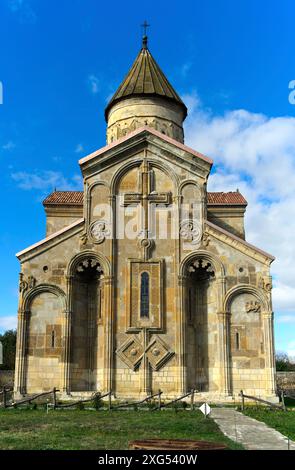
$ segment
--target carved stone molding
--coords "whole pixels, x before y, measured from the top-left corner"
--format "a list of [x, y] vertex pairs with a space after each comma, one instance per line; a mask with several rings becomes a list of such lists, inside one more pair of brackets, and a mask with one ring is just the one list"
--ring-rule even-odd
[[90, 226], [89, 231], [90, 237], [93, 242], [97, 244], [103, 243], [107, 237], [111, 236], [111, 231], [106, 221], [94, 221]]
[[151, 252], [155, 245], [155, 241], [148, 238], [140, 238], [138, 242], [140, 248], [142, 249], [143, 259], [146, 261], [150, 258]]
[[258, 287], [262, 288], [265, 292], [270, 293], [272, 289], [272, 277], [270, 276], [261, 276], [258, 281]]
[[88, 274], [92, 273], [98, 276], [98, 277], [102, 275], [103, 273], [103, 269], [99, 262], [94, 258], [87, 258], [85, 259], [79, 263], [76, 269], [76, 274], [79, 275], [84, 274]]
[[194, 245], [200, 244], [200, 243], [202, 239], [202, 229], [200, 223], [192, 219], [184, 219], [180, 224], [180, 228], [179, 232], [182, 239]]
[[254, 312], [258, 313], [259, 312], [261, 311], [261, 304], [257, 301], [248, 301], [250, 302], [246, 302], [245, 307], [247, 313]]
[[204, 232], [202, 237], [201, 244], [203, 247], [207, 247], [209, 244], [211, 240], [209, 234], [205, 232]]
[[37, 282], [33, 275], [29, 275], [26, 280], [23, 273], [20, 273], [19, 280], [19, 292], [22, 294], [32, 289], [36, 286], [36, 282]]
[[[127, 287], [126, 298], [126, 317], [127, 323], [126, 328], [128, 332], [136, 332], [144, 329], [161, 331], [163, 327], [163, 277], [164, 267], [163, 260], [151, 259], [148, 261], [141, 259], [128, 259], [128, 267], [126, 271], [126, 283]], [[150, 280], [150, 311], [148, 319], [140, 317], [140, 297], [139, 295], [141, 275], [144, 272], [148, 273]]]
[[88, 241], [87, 233], [85, 231], [80, 237], [81, 245], [86, 245]]
[[197, 277], [204, 278], [213, 278], [215, 275], [214, 269], [211, 263], [206, 260], [204, 260], [200, 258], [191, 263], [188, 268], [188, 272], [191, 274], [195, 274], [199, 276]]

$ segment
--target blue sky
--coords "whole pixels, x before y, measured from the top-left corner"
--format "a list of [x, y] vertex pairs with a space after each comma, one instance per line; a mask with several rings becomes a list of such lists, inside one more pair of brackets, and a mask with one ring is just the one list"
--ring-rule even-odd
[[[295, 79], [294, 60], [295, 32], [294, 28], [295, 6], [293, 0], [243, 1], [157, 1], [124, 3], [115, 1], [110, 4], [93, 0], [0, 0], [0, 80], [3, 86], [3, 103], [0, 107], [1, 222], [0, 243], [2, 266], [2, 281], [0, 285], [0, 326], [2, 330], [11, 325], [17, 308], [17, 289], [19, 266], [14, 253], [44, 237], [45, 218], [41, 200], [54, 189], [78, 189], [80, 184], [80, 173], [77, 160], [105, 144], [104, 107], [134, 60], [140, 46], [142, 21], [146, 18], [151, 25], [149, 32], [150, 50], [176, 89], [186, 100], [191, 112], [187, 122], [187, 142], [198, 150], [207, 152], [216, 162], [216, 169], [212, 179], [212, 189], [232, 190], [237, 183], [249, 200], [247, 227], [250, 241], [278, 256], [272, 271], [279, 284], [275, 284], [276, 342], [278, 348], [295, 352], [295, 295], [292, 283], [295, 273], [292, 267], [293, 248], [287, 249], [288, 241], [292, 242], [295, 226], [289, 212], [293, 206], [292, 192], [295, 157], [295, 126], [294, 122], [295, 106], [289, 103], [289, 82]], [[280, 223], [289, 232], [282, 237], [279, 231]], [[266, 224], [272, 224], [266, 235], [261, 236]], [[282, 175], [278, 184], [276, 174], [281, 171]], [[236, 146], [237, 152], [233, 152], [232, 141]], [[257, 148], [257, 141], [265, 143]]]

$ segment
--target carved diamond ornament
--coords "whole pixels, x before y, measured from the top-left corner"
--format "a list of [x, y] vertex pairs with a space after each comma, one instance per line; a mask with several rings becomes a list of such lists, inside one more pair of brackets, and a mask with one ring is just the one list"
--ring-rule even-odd
[[153, 370], [159, 370], [174, 354], [166, 344], [157, 335], [149, 344], [146, 350], [146, 354], [150, 364]]
[[141, 344], [138, 340], [136, 336], [133, 336], [130, 338], [118, 348], [117, 353], [120, 359], [130, 368], [134, 370], [138, 367], [142, 359], [144, 352], [144, 350]]
[[121, 360], [129, 367], [133, 370], [135, 370], [139, 367], [142, 360], [144, 356], [146, 356], [150, 365], [154, 371], [158, 370], [167, 363], [167, 362], [175, 353], [157, 336], [152, 339], [145, 350], [142, 345], [137, 336], [134, 335], [121, 345], [116, 352]]

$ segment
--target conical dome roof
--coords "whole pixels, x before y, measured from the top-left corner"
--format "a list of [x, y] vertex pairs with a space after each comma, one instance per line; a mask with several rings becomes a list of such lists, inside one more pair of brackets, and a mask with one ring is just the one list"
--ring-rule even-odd
[[112, 106], [119, 101], [128, 97], [138, 96], [147, 97], [152, 97], [157, 96], [165, 98], [178, 104], [183, 108], [184, 118], [187, 116], [187, 108], [170, 83], [151, 54], [147, 47], [147, 38], [143, 37], [143, 45], [130, 70], [108, 104], [105, 110], [105, 116], [107, 121], [109, 112]]

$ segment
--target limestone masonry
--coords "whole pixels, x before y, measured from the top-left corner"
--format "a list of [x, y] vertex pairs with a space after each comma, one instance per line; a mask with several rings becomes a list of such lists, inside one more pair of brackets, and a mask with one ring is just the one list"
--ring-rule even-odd
[[106, 108], [107, 132], [107, 145], [79, 161], [84, 181], [83, 192], [57, 191], [48, 196], [43, 203], [47, 217], [46, 238], [17, 254], [21, 267], [19, 290], [18, 329], [15, 387], [16, 396], [58, 388], [64, 398], [72, 396], [112, 390], [118, 398], [138, 398], [161, 389], [164, 397], [174, 397], [194, 388], [207, 399], [225, 400], [238, 395], [241, 389], [247, 394], [275, 399], [275, 377], [270, 265], [275, 258], [245, 241], [244, 218], [247, 203], [239, 192], [207, 193], [207, 182], [213, 161], [184, 144], [183, 122], [187, 114], [187, 109], [151, 55], [144, 36], [143, 45], [130, 71]]

